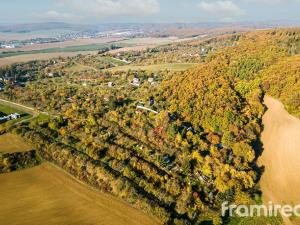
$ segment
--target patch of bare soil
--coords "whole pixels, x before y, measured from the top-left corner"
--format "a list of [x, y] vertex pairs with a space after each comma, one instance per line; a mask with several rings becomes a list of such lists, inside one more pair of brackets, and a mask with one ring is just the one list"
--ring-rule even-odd
[[79, 225], [159, 225], [158, 221], [134, 208], [124, 202], [109, 195], [95, 191], [72, 178], [70, 175], [48, 163], [45, 163], [36, 167], [12, 173], [0, 174], [0, 224], [11, 225]]

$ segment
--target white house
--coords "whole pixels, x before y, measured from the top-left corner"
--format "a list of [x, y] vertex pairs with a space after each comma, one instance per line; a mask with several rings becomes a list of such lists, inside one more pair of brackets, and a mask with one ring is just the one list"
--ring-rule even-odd
[[134, 86], [138, 87], [139, 85], [140, 87], [140, 82], [139, 78], [134, 78], [131, 84]]
[[10, 115], [11, 119], [17, 119], [21, 117], [21, 115], [17, 113], [12, 114]]
[[11, 114], [7, 116], [1, 117], [0, 118], [0, 123], [7, 122], [5, 121], [13, 120], [17, 119], [21, 117], [21, 115], [17, 113], [13, 113], [15, 114]]
[[148, 82], [152, 84], [154, 82], [154, 78], [153, 77], [149, 77], [151, 78], [148, 78]]
[[4, 44], [0, 46], [2, 47], [0, 48], [12, 49], [16, 47], [14, 44], [7, 44], [9, 45]]

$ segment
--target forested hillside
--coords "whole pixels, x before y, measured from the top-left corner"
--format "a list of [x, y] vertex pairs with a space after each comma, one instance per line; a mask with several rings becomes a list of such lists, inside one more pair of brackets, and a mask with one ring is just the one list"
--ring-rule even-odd
[[266, 92], [270, 95], [281, 100], [284, 104], [288, 112], [300, 118], [300, 76], [299, 78], [300, 70], [300, 58], [299, 55], [283, 59], [278, 62], [260, 73], [263, 78], [263, 87]]
[[[208, 40], [161, 47], [139, 53], [126, 53], [115, 56], [81, 56], [47, 62], [37, 62], [0, 69], [3, 78], [9, 77], [12, 71], [19, 67], [18, 78], [26, 81], [24, 85], [12, 85], [0, 93], [1, 97], [28, 105], [51, 114], [49, 121], [40, 122], [35, 120], [15, 127], [12, 131], [24, 137], [38, 149], [40, 157], [61, 167], [79, 179], [99, 189], [124, 199], [139, 208], [158, 217], [166, 224], [199, 224], [206, 222], [216, 224], [234, 224], [234, 222], [221, 217], [220, 209], [222, 202], [227, 201], [238, 204], [260, 202], [259, 181], [262, 171], [255, 163], [260, 153], [259, 140], [262, 129], [262, 117], [265, 111], [263, 100], [265, 94], [280, 98], [291, 113], [300, 116], [300, 88], [299, 40], [300, 30], [294, 29], [261, 31], [223, 36]], [[135, 65], [169, 62], [188, 62], [199, 63], [195, 68], [182, 72], [161, 71], [157, 73], [146, 71], [125, 71], [114, 72], [103, 69], [118, 66], [114, 58], [108, 62], [111, 57], [117, 57], [121, 60], [130, 61]], [[265, 223], [278, 224], [274, 218], [265, 218]]]

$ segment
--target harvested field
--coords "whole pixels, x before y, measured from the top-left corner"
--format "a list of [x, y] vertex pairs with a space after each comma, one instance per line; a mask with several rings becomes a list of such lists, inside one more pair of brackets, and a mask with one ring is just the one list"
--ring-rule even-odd
[[46, 60], [59, 57], [70, 57], [75, 56], [79, 54], [86, 55], [91, 54], [95, 54], [98, 52], [94, 51], [80, 51], [78, 52], [63, 52], [47, 53], [31, 54], [14, 56], [2, 58], [0, 58], [0, 66], [7, 65], [9, 65], [15, 63], [27, 62], [35, 60]]
[[32, 150], [33, 148], [24, 141], [21, 137], [8, 133], [7, 133], [0, 136], [0, 152], [8, 153], [19, 152], [24, 152]]
[[0, 179], [1, 183], [0, 188], [0, 224], [11, 225], [71, 225], [79, 224], [82, 225], [153, 225], [160, 224], [156, 220], [135, 209], [123, 202], [111, 196], [95, 191], [80, 183], [63, 171], [47, 163], [36, 167], [13, 173], [1, 174]]
[[1, 49], [1, 51], [9, 52], [20, 51], [25, 51], [40, 50], [52, 48], [63, 48], [73, 46], [78, 46], [94, 44], [99, 44], [113, 42], [117, 41], [121, 41], [124, 39], [120, 38], [90, 38], [86, 39], [82, 39], [70, 40], [62, 42], [49, 43], [41, 44], [28, 45], [20, 48], [8, 49]]
[[136, 50], [141, 50], [157, 46], [158, 45], [170, 43], [174, 39], [170, 38], [140, 38], [124, 40], [124, 38], [101, 38], [97, 39], [81, 39], [69, 41], [55, 43], [43, 44], [27, 46], [21, 48], [11, 49], [0, 49], [0, 66], [21, 62], [25, 62], [33, 60], [43, 60], [61, 56], [62, 57], [74, 56], [80, 54], [85, 54], [96, 53], [100, 48], [108, 46], [114, 43], [124, 47], [122, 48], [110, 51], [113, 52], [118, 52]]
[[[300, 124], [300, 120], [290, 115], [284, 108], [283, 104], [275, 99], [267, 96], [265, 98], [265, 103], [268, 108], [268, 110], [263, 118], [264, 127], [264, 131], [262, 135], [262, 140], [264, 147], [263, 154], [259, 160], [259, 164], [265, 166], [265, 171], [261, 180], [261, 186], [263, 193], [263, 199], [266, 204], [270, 201], [279, 204], [289, 204], [296, 205], [300, 204]], [[299, 224], [300, 220], [295, 218], [292, 222], [294, 224]], [[285, 219], [285, 224], [291, 224], [290, 220]]]

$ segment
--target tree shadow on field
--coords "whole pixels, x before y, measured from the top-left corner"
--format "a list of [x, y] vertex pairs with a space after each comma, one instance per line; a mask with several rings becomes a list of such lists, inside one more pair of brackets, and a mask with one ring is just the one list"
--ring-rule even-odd
[[257, 177], [257, 182], [259, 182], [265, 170], [265, 166], [259, 166], [258, 163], [258, 159], [262, 156], [264, 149], [263, 142], [262, 144], [261, 137], [258, 137], [253, 144], [253, 147], [255, 151], [256, 155], [255, 159], [253, 163], [254, 163], [253, 167], [256, 172], [258, 176]]
[[[261, 128], [261, 132], [259, 137], [254, 141], [252, 145], [255, 151], [255, 158], [253, 167], [257, 174], [257, 178], [256, 180], [258, 184], [262, 176], [265, 171], [265, 166], [259, 166], [258, 163], [259, 159], [262, 155], [264, 150], [264, 146], [262, 140], [262, 134], [265, 128], [263, 122], [263, 118], [260, 119]], [[268, 110], [267, 106], [264, 103], [265, 94], [263, 94], [260, 99], [260, 101], [263, 105], [265, 109], [264, 114], [265, 116], [265, 114]]]

